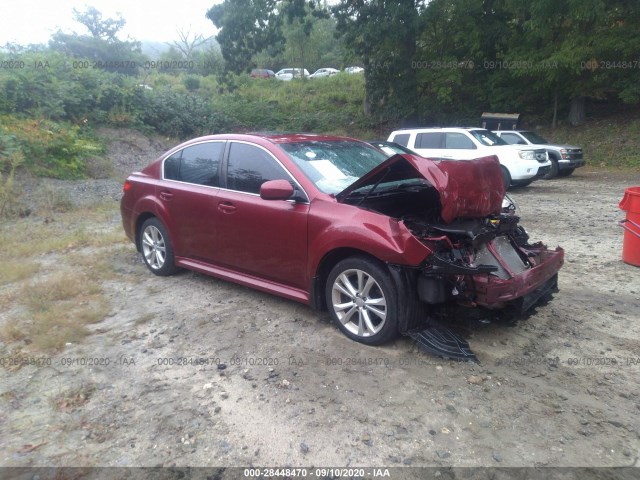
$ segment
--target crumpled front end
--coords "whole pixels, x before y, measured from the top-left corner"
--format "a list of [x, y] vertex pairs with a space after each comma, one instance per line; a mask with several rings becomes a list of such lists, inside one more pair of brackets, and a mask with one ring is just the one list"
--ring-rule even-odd
[[480, 219], [457, 220], [448, 224], [427, 224], [415, 219], [407, 222], [408, 228], [422, 241], [435, 251], [423, 265], [417, 286], [420, 299], [428, 304], [439, 304], [452, 301], [466, 307], [483, 307], [493, 310], [508, 307], [517, 313], [523, 313], [549, 293], [557, 290], [557, 274], [563, 263], [564, 251], [559, 247], [552, 251], [541, 243], [529, 244], [525, 230], [517, 224], [518, 217], [511, 215], [495, 215]]

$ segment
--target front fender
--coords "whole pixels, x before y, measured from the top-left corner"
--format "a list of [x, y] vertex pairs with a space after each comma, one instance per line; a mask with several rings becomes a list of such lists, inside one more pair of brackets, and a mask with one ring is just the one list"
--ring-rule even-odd
[[308, 271], [311, 277], [317, 274], [322, 259], [333, 250], [344, 248], [355, 249], [365, 252], [384, 262], [399, 265], [418, 266], [432, 251], [415, 237], [411, 233], [402, 222], [385, 215], [350, 205], [338, 203], [318, 202], [311, 205], [309, 216], [309, 257]]

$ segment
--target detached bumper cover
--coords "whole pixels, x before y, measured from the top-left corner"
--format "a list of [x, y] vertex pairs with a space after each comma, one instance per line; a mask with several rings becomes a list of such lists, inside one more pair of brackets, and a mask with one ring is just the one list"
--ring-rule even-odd
[[507, 279], [502, 279], [490, 274], [480, 275], [474, 275], [472, 281], [472, 290], [475, 295], [474, 303], [489, 308], [501, 308], [507, 303], [522, 299], [523, 307], [529, 308], [540, 298], [557, 287], [557, 273], [560, 269], [564, 260], [564, 250], [559, 247], [553, 250], [540, 249], [534, 258], [537, 264], [533, 267], [513, 276]]

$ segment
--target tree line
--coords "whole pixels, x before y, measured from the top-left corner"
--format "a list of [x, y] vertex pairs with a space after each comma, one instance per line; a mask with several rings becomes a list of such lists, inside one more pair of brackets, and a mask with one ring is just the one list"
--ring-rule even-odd
[[[288, 49], [300, 67], [323, 54], [329, 62], [328, 47], [334, 48], [341, 64], [346, 59], [364, 65], [366, 86], [365, 112], [383, 121], [396, 120], [409, 124], [452, 123], [478, 117], [480, 111], [515, 111], [536, 115], [553, 123], [565, 118], [574, 126], [585, 122], [587, 106], [601, 101], [614, 105], [640, 103], [640, 4], [635, 0], [343, 0], [332, 6], [312, 0], [225, 0], [209, 9], [207, 16], [220, 30], [217, 36], [225, 62], [225, 71], [239, 73], [265, 63], [265, 59], [275, 61]], [[337, 43], [323, 43], [318, 53], [314, 35], [331, 30]]]

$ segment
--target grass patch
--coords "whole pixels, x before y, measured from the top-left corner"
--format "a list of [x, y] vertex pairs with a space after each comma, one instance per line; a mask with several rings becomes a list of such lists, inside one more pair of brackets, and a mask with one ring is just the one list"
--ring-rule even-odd
[[101, 321], [109, 313], [110, 307], [106, 299], [102, 294], [100, 285], [85, 272], [78, 273], [57, 273], [44, 280], [34, 281], [24, 286], [19, 296], [20, 302], [26, 309], [26, 313], [18, 315], [8, 320], [0, 331], [0, 337], [6, 342], [24, 342], [33, 351], [58, 351], [64, 348], [66, 343], [77, 343], [89, 334], [87, 325]]
[[0, 223], [0, 243], [3, 247], [0, 259], [31, 258], [42, 254], [54, 252], [66, 252], [74, 249], [93, 246], [99, 247], [128, 242], [119, 222], [114, 221], [118, 211], [114, 201], [89, 207], [77, 208], [62, 212], [58, 211], [51, 218], [47, 217], [43, 222], [30, 218]]
[[2, 262], [2, 270], [0, 270], [0, 286], [16, 282], [30, 277], [39, 271], [40, 267], [38, 263], [28, 260], [24, 261], [18, 260], [6, 260]]
[[555, 129], [541, 129], [543, 136], [554, 143], [566, 144], [579, 146], [583, 148], [587, 167], [633, 169], [640, 169], [640, 118], [617, 118], [592, 120], [580, 127], [560, 126]]
[[[102, 292], [101, 281], [115, 278], [117, 274], [113, 261], [114, 249], [122, 248], [126, 240], [120, 225], [116, 220], [117, 210], [115, 201], [84, 208], [57, 208], [55, 202], [50, 202], [51, 210], [55, 215], [45, 220], [36, 217], [26, 218], [0, 224], [0, 242], [3, 246], [0, 259], [3, 265], [0, 285], [7, 285], [0, 296], [0, 305], [4, 311], [10, 311], [0, 331], [0, 337], [5, 343], [21, 342], [20, 347], [33, 352], [61, 351], [67, 343], [77, 343], [90, 333], [88, 325], [103, 320], [110, 310], [109, 302]], [[55, 254], [41, 261], [34, 258], [44, 254]], [[44, 270], [43, 264], [47, 265], [46, 274], [39, 278], [33, 278]]]
[[94, 281], [88, 278], [83, 274], [78, 274], [64, 273], [62, 274], [57, 274], [43, 281], [32, 282], [23, 289], [23, 295], [24, 303], [32, 312], [43, 311], [49, 309], [52, 303], [59, 301], [66, 301], [75, 299], [78, 297], [85, 299], [101, 292], [100, 286]]

